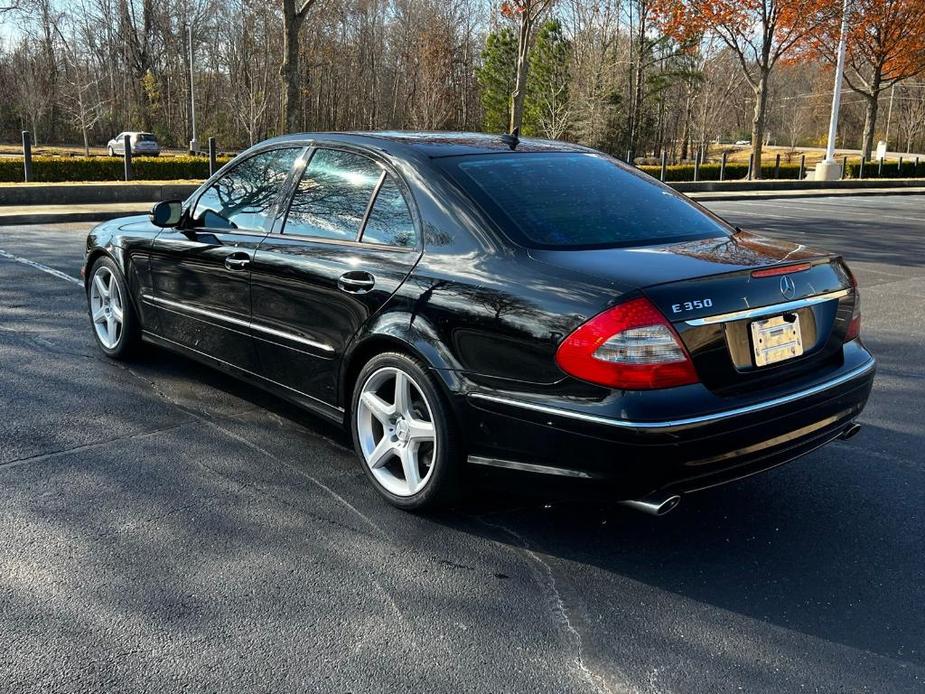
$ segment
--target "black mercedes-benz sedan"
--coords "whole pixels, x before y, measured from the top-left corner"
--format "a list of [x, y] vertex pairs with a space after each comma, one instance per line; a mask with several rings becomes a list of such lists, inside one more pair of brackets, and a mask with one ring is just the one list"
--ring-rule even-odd
[[501, 467], [533, 480], [574, 480], [650, 513], [665, 513], [682, 495], [771, 468], [859, 430], [855, 420], [870, 394], [876, 363], [859, 339], [860, 305], [856, 281], [840, 256], [745, 233], [637, 170], [594, 150], [564, 143], [479, 134], [381, 132], [289, 135], [260, 143], [228, 163], [186, 200], [159, 202], [150, 215], [109, 221], [94, 228], [88, 236], [84, 273], [93, 334], [106, 355], [123, 360], [144, 340], [244, 378], [350, 429], [362, 467], [379, 493], [397, 507], [418, 508], [448, 502], [472, 471]]

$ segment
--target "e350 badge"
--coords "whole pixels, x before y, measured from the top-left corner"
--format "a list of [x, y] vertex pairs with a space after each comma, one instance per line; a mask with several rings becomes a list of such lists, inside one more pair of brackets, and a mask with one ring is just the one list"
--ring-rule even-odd
[[712, 299], [704, 298], [705, 299], [692, 300], [674, 304], [672, 306], [672, 313], [679, 313], [706, 308], [712, 307], [713, 304]]

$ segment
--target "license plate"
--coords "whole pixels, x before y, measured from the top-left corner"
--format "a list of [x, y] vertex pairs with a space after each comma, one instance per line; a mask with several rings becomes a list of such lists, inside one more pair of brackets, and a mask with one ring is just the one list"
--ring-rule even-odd
[[791, 313], [788, 317], [793, 318], [792, 322], [781, 316], [755, 321], [750, 324], [754, 357], [756, 366], [760, 367], [794, 358], [803, 354], [803, 347], [799, 320], [799, 316]]

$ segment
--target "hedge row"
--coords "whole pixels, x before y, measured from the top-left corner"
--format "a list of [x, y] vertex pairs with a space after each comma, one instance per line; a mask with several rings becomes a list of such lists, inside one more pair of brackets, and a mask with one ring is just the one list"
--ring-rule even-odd
[[[878, 161], [869, 161], [864, 164], [863, 173], [863, 178], [912, 178], [925, 177], [925, 160], [917, 164], [915, 160], [903, 161], [901, 168], [898, 161], [884, 162], [881, 169]], [[847, 163], [847, 175], [852, 178], [861, 178], [860, 161]]]
[[[124, 180], [124, 164], [122, 158], [96, 157], [66, 157], [38, 156], [32, 158], [32, 180], [38, 182], [115, 181]], [[133, 159], [133, 180], [179, 180], [188, 179], [201, 180], [209, 177], [209, 160], [204, 157], [183, 156], [179, 157], [139, 157]], [[23, 182], [23, 158], [0, 157], [0, 182]], [[218, 157], [219, 167], [228, 161], [229, 157]]]
[[[776, 176], [776, 168], [774, 164], [762, 165], [762, 178], [769, 179], [777, 178], [784, 179], [800, 179], [800, 169], [799, 164], [786, 164], [782, 163]], [[694, 164], [667, 166], [665, 180], [671, 182], [694, 181]], [[721, 165], [717, 163], [708, 163], [700, 166], [698, 181], [719, 181]], [[736, 163], [727, 163], [724, 174], [724, 180], [731, 180], [744, 179], [748, 172], [748, 164]], [[656, 178], [660, 178], [661, 166], [644, 166], [637, 167], [648, 174]]]

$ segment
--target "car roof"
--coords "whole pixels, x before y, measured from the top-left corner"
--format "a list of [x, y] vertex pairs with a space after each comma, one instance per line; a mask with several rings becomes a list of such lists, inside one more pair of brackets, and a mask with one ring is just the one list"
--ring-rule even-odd
[[[307, 140], [322, 140], [369, 147], [394, 155], [415, 153], [431, 158], [455, 156], [470, 154], [487, 154], [511, 151], [509, 137], [499, 134], [467, 132], [417, 131], [373, 131], [369, 132], [333, 132], [299, 133], [277, 137], [260, 144], [284, 144], [290, 142], [303, 142]], [[564, 142], [523, 137], [516, 146], [516, 152], [544, 152], [559, 151], [588, 152], [588, 148]]]

